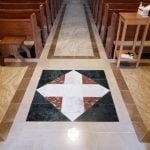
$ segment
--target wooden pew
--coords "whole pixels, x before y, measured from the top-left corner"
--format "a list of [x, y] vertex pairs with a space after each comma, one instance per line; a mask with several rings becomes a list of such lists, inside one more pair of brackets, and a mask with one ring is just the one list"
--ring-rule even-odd
[[[16, 19], [22, 18], [21, 19], [25, 18], [26, 19], [30, 18], [31, 14], [35, 13], [36, 15], [38, 25], [41, 29], [42, 39], [44, 45], [46, 41], [48, 36], [48, 30], [47, 25], [46, 18], [44, 14], [44, 12], [43, 5], [40, 5], [40, 9], [18, 9], [14, 8], [16, 9], [9, 8], [12, 6], [8, 7], [9, 6], [5, 7], [5, 9], [1, 9], [1, 4], [0, 7], [0, 18], [3, 19], [7, 19], [11, 18]], [[9, 9], [6, 9], [7, 7]]]
[[100, 0], [97, 0], [96, 3], [96, 5], [95, 10], [93, 15], [94, 17], [95, 22], [97, 25], [98, 19], [98, 15], [100, 4]]
[[[94, 2], [95, 4], [95, 1], [89, 0], [89, 4], [91, 9], [95, 9], [96, 9], [94, 13], [92, 10], [93, 16], [94, 18], [99, 30], [101, 34], [100, 35], [104, 43], [106, 39], [106, 43], [105, 48], [107, 54], [109, 58], [112, 58], [112, 54], [114, 42], [115, 37], [116, 33], [117, 19], [113, 19], [111, 22], [111, 18], [113, 11], [118, 13], [119, 12], [136, 12], [138, 7], [140, 3], [140, 1], [138, 0], [129, 1], [125, 0], [97, 0], [97, 3], [95, 6]], [[111, 5], [122, 5], [118, 3], [129, 3], [130, 6], [124, 6], [128, 4], [125, 4], [123, 5], [118, 8], [110, 9], [108, 12], [107, 9], [108, 8], [104, 8], [109, 2], [113, 4]], [[131, 40], [132, 35], [133, 36], [135, 28], [131, 28], [129, 27], [131, 34], [129, 34], [127, 38]], [[150, 0], [143, 0], [144, 2], [149, 3], [150, 3]], [[116, 15], [115, 17], [113, 13], [113, 18], [116, 18]], [[99, 8], [97, 5], [99, 1]], [[104, 16], [104, 17], [102, 20], [102, 16]], [[106, 37], [106, 35], [108, 35], [107, 38], [107, 40]], [[94, 4], [95, 8], [93, 8]], [[106, 12], [103, 11], [107, 11], [107, 14]], [[108, 32], [106, 31], [109, 30]], [[102, 22], [102, 24], [100, 23]], [[102, 27], [100, 26], [102, 25]], [[102, 21], [103, 20], [103, 23]], [[150, 31], [149, 32], [150, 34]]]
[[4, 62], [4, 58], [1, 52], [0, 54], [0, 66], [4, 66], [5, 65]]
[[100, 36], [102, 40], [103, 44], [104, 43], [106, 38], [107, 28], [110, 24], [110, 22], [113, 12], [119, 13], [120, 12], [136, 12], [138, 8], [139, 4], [140, 3], [107, 3], [105, 4], [104, 5], [104, 14], [102, 19], [102, 23], [100, 31]]
[[[48, 28], [49, 33], [50, 31], [52, 26], [51, 17], [50, 9], [49, 4], [50, 6], [49, 1], [50, 0], [0, 0], [0, 5], [7, 4], [12, 5], [12, 7], [14, 7], [20, 4], [20, 5], [24, 5], [25, 8], [26, 7], [28, 6], [30, 8], [34, 7], [32, 8], [38, 7], [38, 9], [40, 5], [43, 5], [45, 13], [46, 13]], [[23, 6], [21, 7], [22, 9], [23, 7]], [[35, 6], [36, 5], [38, 6]]]
[[[98, 17], [97, 21], [98, 19], [97, 24], [99, 30], [101, 27], [101, 23], [104, 10], [104, 4], [107, 3], [139, 3], [140, 5], [141, 0], [134, 0], [130, 1], [126, 0], [99, 0], [99, 6]], [[142, 2], [149, 3], [150, 3], [150, 0], [142, 0]]]
[[29, 19], [20, 19], [22, 18], [16, 19], [0, 19], [0, 29], [2, 29], [0, 33], [0, 37], [11, 36], [21, 36], [26, 37], [26, 40], [32, 40], [34, 41], [36, 57], [40, 57], [40, 55], [42, 51], [43, 47], [42, 46], [41, 34], [40, 29], [37, 24], [36, 14], [34, 12]]
[[59, 11], [63, 2], [63, 0], [57, 0], [57, 13]]
[[91, 8], [93, 16], [94, 16], [94, 11], [96, 7], [97, 0], [93, 0], [92, 4], [93, 2], [92, 7], [93, 8]]
[[48, 31], [50, 31], [51, 27], [51, 22], [49, 21], [50, 17], [49, 19], [46, 12], [46, 9], [42, 3], [41, 5], [34, 3], [35, 4], [31, 3], [32, 4], [28, 3], [23, 4], [25, 3], [10, 3], [12, 4], [8, 3], [0, 3], [0, 9], [31, 9], [29, 10], [33, 9], [37, 10], [38, 8], [40, 12], [41, 20], [43, 20], [44, 22], [46, 21]]
[[55, 14], [54, 1], [53, 0], [49, 0], [50, 6], [49, 4], [50, 8], [51, 16], [51, 21], [53, 25], [55, 18]]
[[50, 6], [51, 16], [51, 20], [52, 24], [53, 24], [56, 17], [61, 6], [62, 2], [62, 0], [49, 0]]

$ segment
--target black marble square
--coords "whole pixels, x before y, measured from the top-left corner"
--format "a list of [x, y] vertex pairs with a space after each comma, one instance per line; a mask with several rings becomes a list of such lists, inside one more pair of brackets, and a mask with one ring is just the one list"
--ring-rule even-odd
[[72, 70], [43, 70], [43, 72], [39, 81], [38, 87], [36, 88], [39, 88], [44, 85], [48, 83], [49, 82], [50, 82], [59, 77], [71, 71]]
[[[110, 92], [105, 95], [90, 108], [75, 120], [75, 121], [79, 122], [118, 122], [119, 120], [116, 111], [115, 107], [111, 94], [111, 92]], [[67, 117], [58, 110], [48, 101], [42, 95], [36, 91], [27, 117], [27, 121], [70, 121]], [[104, 70], [78, 70], [76, 71], [92, 79], [97, 83], [103, 86], [108, 89], [109, 89], [109, 87]], [[72, 70], [43, 70], [41, 77], [38, 84], [37, 89], [42, 86], [71, 71]]]
[[95, 104], [84, 113], [75, 120], [77, 121], [81, 121], [94, 122], [92, 121], [97, 122], [115, 122], [119, 121], [118, 118], [115, 108], [112, 98], [110, 91], [108, 94], [107, 94], [103, 97]]
[[27, 121], [69, 121], [69, 119], [56, 109], [53, 105], [49, 103], [50, 104], [32, 104], [30, 110], [29, 115], [28, 113]]

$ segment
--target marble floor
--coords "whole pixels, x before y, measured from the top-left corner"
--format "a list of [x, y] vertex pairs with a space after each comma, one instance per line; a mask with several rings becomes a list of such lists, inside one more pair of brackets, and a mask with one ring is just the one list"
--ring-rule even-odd
[[[8, 108], [9, 104], [10, 104], [13, 97], [23, 77], [25, 73], [27, 68], [25, 67], [0, 67], [0, 90], [1, 88], [0, 93], [0, 97], [2, 100], [0, 102], [0, 122], [1, 122]], [[11, 73], [11, 77], [10, 75]]]
[[[137, 74], [140, 72], [150, 73], [147, 68], [143, 69], [139, 66], [139, 70], [135, 69], [115, 69], [116, 65], [106, 58], [106, 55], [97, 30], [88, 7], [85, 0], [65, 0], [62, 8], [56, 20], [50, 35], [43, 50], [41, 57], [36, 61], [36, 65], [31, 64], [29, 68], [22, 68], [22, 76], [18, 77], [16, 84], [19, 84], [20, 78], [22, 80], [12, 101], [19, 104], [16, 114], [12, 116], [13, 109], [5, 118], [3, 122], [3, 129], [0, 125], [0, 137], [2, 137], [3, 141], [0, 138], [0, 150], [71, 150], [143, 150], [150, 150], [150, 144], [142, 142], [138, 135], [128, 108], [125, 101], [129, 98], [122, 95], [122, 92], [131, 92], [132, 97], [136, 100], [143, 98], [142, 93], [146, 91], [141, 89], [147, 88], [144, 99], [148, 101], [149, 93], [149, 85], [145, 82], [150, 80], [149, 76], [144, 77], [145, 81], [143, 79], [144, 74], [134, 76], [133, 74]], [[3, 135], [4, 129], [8, 126], [11, 121], [11, 127], [4, 139]], [[145, 118], [144, 123], [149, 122], [148, 118], [149, 108], [147, 113], [143, 110], [140, 114], [145, 113]], [[19, 102], [18, 103], [18, 98], [21, 93], [20, 89], [24, 91]], [[138, 86], [139, 79], [143, 82], [143, 86]], [[135, 96], [135, 90], [141, 91]], [[145, 141], [149, 139], [149, 134]], [[32, 63], [32, 60], [27, 60], [31, 63]], [[133, 80], [133, 83], [130, 79], [130, 76]], [[12, 97], [11, 95], [9, 101], [11, 101]], [[150, 107], [144, 103], [147, 108]], [[139, 104], [138, 112], [141, 105]], [[121, 72], [123, 76], [119, 76]], [[126, 91], [126, 86], [129, 87]], [[124, 79], [126, 80], [126, 85]]]

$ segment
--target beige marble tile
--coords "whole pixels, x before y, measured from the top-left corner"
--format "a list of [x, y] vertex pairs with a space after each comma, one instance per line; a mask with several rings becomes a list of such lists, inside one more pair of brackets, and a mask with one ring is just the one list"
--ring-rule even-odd
[[0, 123], [7, 110], [9, 105], [10, 104], [13, 97], [23, 77], [26, 71], [27, 67], [0, 67]]
[[[97, 31], [96, 27], [92, 18], [90, 18], [92, 25], [93, 30], [101, 57], [101, 59], [86, 59], [47, 59], [47, 57], [57, 25], [59, 21], [60, 13], [54, 25], [45, 47], [43, 51], [42, 55], [32, 77], [21, 104], [18, 111], [14, 122], [6, 141], [0, 144], [0, 150], [56, 150], [60, 149], [65, 150], [104, 150], [108, 150], [112, 149], [117, 150], [149, 150], [150, 146], [147, 144], [140, 143], [137, 139], [135, 132], [131, 123], [130, 118], [125, 105], [118, 86], [110, 66], [109, 62], [106, 58], [106, 55]], [[34, 94], [43, 69], [52, 70], [70, 69], [74, 70], [78, 69], [87, 70], [105, 70], [105, 71], [114, 102], [117, 112], [119, 118], [119, 122], [89, 122], [85, 123], [65, 122], [26, 122], [26, 118], [28, 114]], [[64, 40], [60, 46], [62, 51], [63, 50], [67, 49], [66, 44], [62, 45], [65, 41], [65, 37], [68, 36], [70, 41], [73, 42], [73, 33], [78, 40], [78, 37], [83, 37], [80, 39], [85, 39], [87, 25], [81, 18], [84, 18], [83, 10], [78, 10], [83, 7], [81, 6], [84, 2], [81, 0], [70, 0], [66, 1], [70, 7], [69, 9], [72, 13], [67, 12], [65, 16], [69, 16], [64, 20], [63, 28], [61, 30], [62, 34], [58, 37], [64, 39]], [[68, 129], [73, 128], [73, 127], [77, 128], [80, 133], [79, 138], [75, 141], [70, 140], [67, 135]], [[9, 116], [7, 122], [13, 118], [13, 114]], [[88, 39], [85, 45], [82, 43], [78, 44], [84, 46], [82, 47], [86, 47], [88, 40], [91, 41]], [[30, 72], [26, 73], [26, 78], [30, 77]], [[124, 96], [130, 97], [129, 93], [124, 93]], [[23, 96], [21, 91], [16, 97]], [[73, 27], [67, 23], [74, 23], [74, 27]], [[73, 44], [68, 45], [69, 50], [70, 50]], [[68, 17], [72, 17], [72, 20], [67, 21]], [[136, 124], [137, 128], [141, 129], [139, 124]], [[14, 99], [14, 103], [19, 102]], [[86, 55], [90, 54], [87, 50]], [[79, 43], [76, 39], [75, 41], [77, 44]], [[80, 36], [79, 31], [83, 34]], [[127, 103], [131, 104], [131, 100]], [[136, 115], [134, 119], [137, 119]], [[130, 113], [134, 113], [134, 111]]]
[[[78, 149], [85, 150], [92, 150], [90, 149], [97, 150], [101, 149], [104, 150], [114, 149], [117, 150], [146, 150], [148, 149], [143, 149], [143, 147], [148, 145], [149, 144], [145, 145], [139, 143], [134, 133], [120, 133], [108, 132], [106, 133], [102, 132], [98, 132], [91, 130], [85, 131], [81, 131], [79, 127], [74, 126], [79, 132], [79, 137], [74, 141], [71, 140], [68, 136], [68, 129], [70, 129], [71, 128], [66, 128], [63, 130], [51, 130], [51, 128], [44, 128], [44, 126], [40, 125], [35, 128], [33, 125], [31, 129], [30, 127], [32, 124], [31, 122], [31, 125], [20, 124], [16, 127], [19, 129], [15, 131], [18, 136], [12, 135], [12, 133], [9, 134], [9, 139], [8, 137], [7, 143], [0, 147], [3, 150], [8, 150], [12, 149], [19, 150], [19, 149], [24, 150], [28, 149], [29, 150], [37, 150], [35, 149], [42, 150], [56, 149], [68, 150], [72, 149], [74, 150]], [[30, 137], [35, 137], [33, 138]], [[27, 139], [25, 140], [22, 139]], [[16, 142], [13, 141], [18, 141]]]
[[76, 38], [70, 39], [69, 40], [65, 38], [61, 39], [63, 40], [58, 40], [58, 41], [55, 53], [54, 52], [54, 56], [93, 56], [93, 51], [90, 49], [92, 49], [90, 41], [88, 44], [87, 39], [83, 38], [82, 39], [80, 38], [81, 39]]
[[57, 43], [55, 51], [54, 56], [93, 56], [93, 51], [90, 38], [89, 31], [88, 27], [84, 10], [82, 5], [76, 5], [68, 4], [66, 10], [62, 24]]
[[144, 122], [148, 129], [149, 131], [150, 129], [150, 106], [149, 102], [150, 92], [150, 66], [146, 67], [142, 66], [144, 67], [140, 67], [137, 69], [122, 69], [121, 71], [127, 84], [133, 98], [139, 112]]

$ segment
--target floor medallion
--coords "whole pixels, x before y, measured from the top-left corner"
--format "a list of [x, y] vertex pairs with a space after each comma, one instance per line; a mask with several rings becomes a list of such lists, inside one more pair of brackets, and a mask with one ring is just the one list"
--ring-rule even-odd
[[111, 94], [107, 81], [105, 74], [103, 70], [44, 70], [41, 77], [33, 99], [29, 113], [26, 121], [92, 121], [90, 122], [105, 121], [107, 122], [112, 121], [118, 121], [117, 115]]

